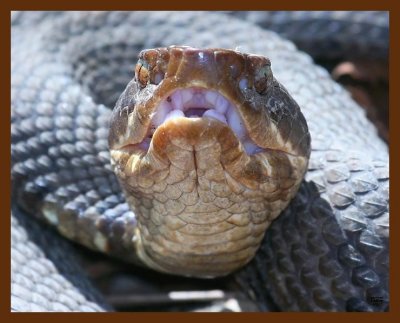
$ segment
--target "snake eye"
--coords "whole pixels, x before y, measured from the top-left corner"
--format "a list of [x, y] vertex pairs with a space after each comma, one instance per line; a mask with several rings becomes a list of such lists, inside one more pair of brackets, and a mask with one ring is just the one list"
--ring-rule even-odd
[[271, 69], [269, 65], [265, 65], [256, 70], [254, 81], [254, 86], [256, 90], [259, 94], [263, 94], [267, 88], [268, 82], [270, 78], [271, 74]]
[[271, 83], [273, 79], [271, 68], [271, 64], [269, 59], [262, 56], [252, 54], [248, 56], [253, 73], [254, 77], [253, 81], [253, 85], [256, 91], [260, 94], [264, 94], [268, 87]]
[[135, 67], [135, 77], [141, 88], [144, 88], [149, 83], [150, 75], [147, 62], [143, 61], [144, 60], [139, 60]]

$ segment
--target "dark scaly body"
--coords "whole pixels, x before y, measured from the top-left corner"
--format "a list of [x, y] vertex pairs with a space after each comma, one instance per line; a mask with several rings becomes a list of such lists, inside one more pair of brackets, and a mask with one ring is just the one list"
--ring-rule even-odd
[[[250, 281], [261, 304], [263, 299], [272, 298], [280, 310], [381, 310], [387, 308], [388, 264], [388, 174], [387, 152], [363, 114], [341, 89], [334, 85], [322, 70], [313, 66], [307, 56], [297, 53], [289, 43], [281, 41], [278, 37], [235, 20], [233, 25], [224, 21], [223, 16], [211, 15], [203, 24], [200, 14], [173, 15], [160, 13], [109, 13], [90, 16], [62, 15], [57, 21], [45, 20], [34, 33], [21, 29], [13, 32], [12, 172], [14, 188], [13, 202], [20, 195], [30, 211], [39, 211], [43, 205], [43, 198], [53, 205], [55, 198], [65, 211], [65, 215], [79, 220], [65, 221], [62, 229], [75, 235], [92, 235], [97, 228], [113, 234], [116, 242], [135, 224], [124, 201], [108, 163], [105, 132], [109, 110], [94, 103], [102, 102], [110, 107], [130, 77], [131, 65], [137, 52], [142, 48], [179, 43], [197, 46], [242, 47], [244, 51], [267, 55], [274, 63], [274, 75], [286, 86], [302, 108], [308, 121], [313, 139], [313, 150], [306, 180], [315, 182], [325, 202], [313, 204], [318, 196], [312, 188], [301, 190], [295, 201], [272, 227], [256, 260], [245, 270], [256, 271], [256, 277], [245, 273], [243, 281]], [[208, 28], [214, 18], [213, 33], [193, 38], [193, 31], [198, 29], [197, 35]], [[323, 245], [323, 240], [328, 248], [313, 253], [313, 242]], [[142, 31], [137, 38], [128, 37], [134, 25]], [[153, 23], [162, 24], [155, 34], [150, 27]], [[103, 214], [96, 223], [95, 229], [92, 215]], [[21, 272], [21, 267], [13, 267], [14, 278]], [[82, 151], [87, 158], [74, 158], [78, 151]], [[285, 236], [286, 240], [279, 242], [287, 231], [294, 233]], [[314, 232], [323, 233], [317, 240]], [[373, 298], [383, 300], [374, 305]], [[218, 34], [232, 35], [221, 39]], [[254, 29], [249, 40], [249, 27]], [[15, 287], [22, 280], [14, 279]], [[98, 42], [89, 41], [98, 36]], [[79, 114], [82, 123], [76, 121]], [[145, 29], [150, 33], [145, 38]], [[95, 243], [90, 238], [88, 245]], [[124, 247], [114, 244], [116, 249]], [[107, 190], [98, 189], [107, 186]]]

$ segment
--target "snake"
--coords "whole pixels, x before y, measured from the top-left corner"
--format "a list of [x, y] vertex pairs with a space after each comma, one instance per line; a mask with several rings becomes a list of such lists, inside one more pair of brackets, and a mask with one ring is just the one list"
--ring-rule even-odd
[[[67, 13], [42, 13], [34, 28], [22, 14], [12, 28], [11, 174], [12, 185], [12, 309], [17, 310], [103, 310], [108, 307], [81, 276], [76, 284], [67, 272], [76, 272], [73, 261], [61, 256], [69, 248], [59, 241], [52, 249], [41, 240], [60, 240], [54, 233], [32, 220], [32, 215], [54, 227], [64, 236], [85, 246], [162, 272], [206, 278], [233, 274], [257, 301], [261, 310], [271, 301], [279, 310], [300, 311], [380, 311], [388, 309], [389, 174], [387, 146], [376, 136], [376, 131], [363, 112], [342, 88], [333, 82], [325, 70], [314, 65], [309, 56], [298, 51], [292, 43], [251, 23], [221, 13], [111, 12], [88, 13], [71, 12]], [[61, 298], [49, 292], [49, 287], [65, 294]], [[51, 272], [44, 284], [40, 277], [47, 271]], [[41, 262], [36, 257], [49, 258]]]

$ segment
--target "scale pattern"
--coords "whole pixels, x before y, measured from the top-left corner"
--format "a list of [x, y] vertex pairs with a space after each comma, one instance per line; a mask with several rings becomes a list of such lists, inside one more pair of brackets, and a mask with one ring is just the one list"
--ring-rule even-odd
[[[364, 113], [341, 87], [333, 82], [326, 71], [314, 65], [310, 57], [298, 51], [292, 43], [249, 23], [217, 13], [113, 12], [89, 14], [71, 12], [47, 16], [32, 29], [28, 23], [12, 27], [12, 103], [11, 112], [13, 204], [18, 205], [26, 212], [45, 217], [48, 222], [55, 224], [60, 232], [73, 239], [76, 235], [85, 236], [87, 246], [104, 246], [104, 241], [96, 235], [99, 231], [110, 237], [110, 249], [125, 248], [113, 244], [136, 225], [135, 216], [127, 207], [110, 167], [106, 141], [109, 110], [132, 76], [137, 54], [140, 49], [178, 44], [200, 47], [225, 47], [263, 55], [271, 58], [274, 75], [288, 90], [301, 107], [309, 125], [313, 149], [306, 179], [299, 194], [282, 216], [272, 224], [254, 261], [238, 276], [247, 291], [251, 291], [262, 310], [267, 302], [273, 302], [278, 310], [307, 311], [384, 310], [388, 308], [389, 176], [387, 146], [377, 137], [375, 128], [367, 120]], [[12, 308], [18, 310], [36, 310], [30, 306], [33, 297], [48, 297], [38, 289], [18, 293], [21, 272], [38, 269], [20, 266], [15, 260], [21, 244], [31, 246], [20, 232], [24, 226], [13, 219], [12, 258], [14, 262], [12, 282]], [[75, 310], [94, 309], [90, 306], [83, 308], [71, 303]], [[61, 212], [60, 220], [53, 217], [54, 211]], [[58, 257], [55, 262], [64, 263], [68, 258]], [[53, 305], [45, 308], [44, 304], [42, 310], [57, 310]], [[64, 246], [53, 250], [62, 254]]]

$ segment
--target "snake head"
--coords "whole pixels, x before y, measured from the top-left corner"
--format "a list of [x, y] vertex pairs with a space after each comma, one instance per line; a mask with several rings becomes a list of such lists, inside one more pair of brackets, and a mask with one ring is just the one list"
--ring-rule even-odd
[[113, 112], [110, 125], [109, 143], [114, 170], [118, 177], [128, 202], [138, 217], [138, 238], [134, 243], [138, 255], [148, 266], [161, 271], [192, 276], [209, 277], [225, 275], [246, 264], [254, 255], [267, 227], [287, 204], [296, 192], [305, 172], [310, 152], [310, 139], [306, 122], [297, 104], [273, 77], [270, 59], [257, 55], [219, 48], [201, 49], [184, 46], [172, 46], [141, 51], [135, 70], [135, 76], [120, 97]]

